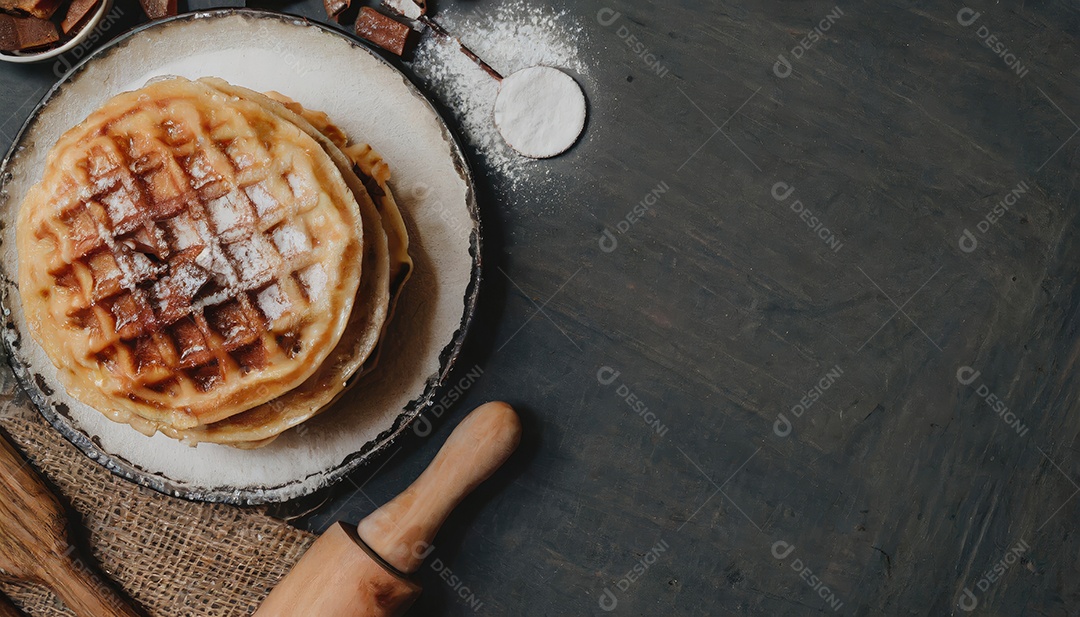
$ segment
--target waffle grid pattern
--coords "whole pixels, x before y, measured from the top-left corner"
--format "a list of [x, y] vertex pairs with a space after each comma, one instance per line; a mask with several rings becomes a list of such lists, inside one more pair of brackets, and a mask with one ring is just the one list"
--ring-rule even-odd
[[326, 256], [307, 218], [326, 214], [315, 210], [319, 200], [311, 159], [297, 154], [273, 156], [265, 138], [271, 130], [229, 108], [217, 109], [208, 120], [194, 106], [173, 101], [165, 108], [153, 105], [121, 116], [81, 151], [83, 159], [67, 167], [71, 175], [53, 198], [60, 215], [43, 219], [36, 236], [58, 247], [46, 270], [53, 280], [52, 290], [62, 290], [65, 325], [87, 334], [83, 364], [102, 365], [132, 381], [127, 396], [163, 404], [211, 391], [232, 378], [300, 354], [305, 313], [332, 282], [321, 264]]

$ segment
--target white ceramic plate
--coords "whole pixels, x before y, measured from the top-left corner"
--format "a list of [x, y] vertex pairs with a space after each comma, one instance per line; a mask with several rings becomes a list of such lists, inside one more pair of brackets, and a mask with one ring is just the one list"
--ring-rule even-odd
[[32, 63], [52, 58], [67, 52], [83, 43], [98, 26], [112, 5], [112, 0], [107, 0], [99, 5], [95, 12], [77, 33], [71, 39], [56, 47], [37, 52], [24, 53], [20, 52], [0, 52], [0, 61], [16, 63]]
[[[449, 373], [474, 310], [480, 272], [479, 225], [471, 177], [460, 149], [434, 108], [402, 74], [366, 48], [338, 32], [299, 18], [241, 8], [184, 15], [133, 31], [91, 56], [49, 92], [18, 135], [0, 174], [0, 265], [3, 269], [5, 336], [16, 373], [40, 410], [75, 445], [114, 472], [159, 491], [193, 499], [249, 504], [283, 501], [309, 493], [336, 480], [379, 452], [430, 403]], [[40, 177], [45, 155], [60, 135], [117, 93], [134, 89], [158, 75], [213, 76], [259, 91], [278, 90], [310, 108], [324, 111], [354, 139], [367, 141], [385, 158], [394, 173], [390, 184], [408, 223], [415, 270], [400, 299], [377, 369], [326, 412], [262, 449], [246, 451], [206, 443], [193, 448], [163, 436], [146, 437], [67, 396], [50, 361], [28, 333], [14, 282], [16, 278], [15, 215], [25, 193]]]

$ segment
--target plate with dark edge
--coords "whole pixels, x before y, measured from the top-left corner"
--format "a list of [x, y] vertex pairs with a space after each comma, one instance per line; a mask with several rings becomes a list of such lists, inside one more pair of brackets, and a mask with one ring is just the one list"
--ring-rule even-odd
[[[362, 44], [336, 30], [301, 18], [253, 9], [224, 9], [186, 14], [136, 28], [88, 57], [49, 91], [22, 128], [0, 168], [0, 288], [3, 303], [4, 339], [15, 374], [38, 410], [77, 448], [116, 474], [163, 493], [194, 500], [240, 504], [275, 503], [303, 496], [329, 485], [384, 451], [433, 401], [449, 377], [474, 314], [481, 275], [481, 233], [473, 181], [463, 150], [433, 106], [406, 76]], [[117, 93], [135, 89], [160, 75], [213, 76], [259, 91], [277, 90], [310, 108], [324, 111], [356, 141], [369, 142], [392, 168], [390, 185], [406, 219], [415, 269], [399, 300], [377, 368], [322, 414], [261, 449], [241, 450], [209, 443], [191, 447], [161, 435], [146, 437], [70, 397], [58, 380], [55, 368], [28, 332], [15, 283], [18, 261], [14, 240], [16, 213], [27, 190], [40, 179], [44, 158], [57, 138]]]

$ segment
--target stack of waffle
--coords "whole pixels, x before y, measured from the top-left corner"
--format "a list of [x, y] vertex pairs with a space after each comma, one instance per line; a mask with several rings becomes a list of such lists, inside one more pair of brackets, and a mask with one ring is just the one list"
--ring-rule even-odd
[[305, 109], [278, 93], [261, 94], [214, 79], [166, 78], [114, 98], [64, 135], [49, 153], [42, 178], [22, 203], [18, 221], [19, 289], [32, 334], [51, 359], [70, 395], [114, 419], [148, 434], [159, 432], [190, 443], [211, 442], [246, 448], [259, 447], [326, 408], [375, 363], [393, 305], [411, 269], [405, 225], [388, 186], [389, 168], [369, 146], [353, 142], [322, 113]]

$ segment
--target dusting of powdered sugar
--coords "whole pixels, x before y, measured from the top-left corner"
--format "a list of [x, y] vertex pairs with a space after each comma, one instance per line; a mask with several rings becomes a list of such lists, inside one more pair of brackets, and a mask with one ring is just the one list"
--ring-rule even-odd
[[260, 183], [249, 186], [245, 190], [248, 197], [255, 207], [258, 216], [263, 217], [280, 205], [270, 192]]
[[[463, 11], [453, 6], [435, 16], [439, 23], [504, 76], [528, 67], [543, 65], [558, 68], [580, 75], [587, 75], [587, 68], [579, 53], [578, 45], [587, 36], [579, 17], [523, 0], [506, 0], [489, 11]], [[531, 177], [546, 172], [544, 164], [520, 155], [507, 145], [494, 124], [493, 111], [499, 88], [499, 83], [462, 53], [455, 42], [426, 31], [422, 37], [410, 66], [429, 92], [456, 115], [464, 133], [463, 137], [485, 157], [488, 167], [504, 177], [514, 186]]]
[[299, 277], [305, 288], [309, 300], [314, 301], [318, 300], [323, 294], [327, 286], [328, 276], [321, 264], [316, 263], [299, 272]]
[[273, 284], [257, 294], [257, 304], [264, 314], [270, 321], [274, 321], [280, 317], [292, 307], [291, 303], [288, 297], [277, 284]]
[[273, 242], [284, 259], [290, 259], [310, 252], [312, 248], [309, 238], [301, 229], [294, 225], [286, 223], [275, 229], [272, 233]]

